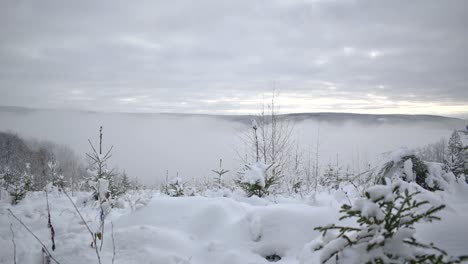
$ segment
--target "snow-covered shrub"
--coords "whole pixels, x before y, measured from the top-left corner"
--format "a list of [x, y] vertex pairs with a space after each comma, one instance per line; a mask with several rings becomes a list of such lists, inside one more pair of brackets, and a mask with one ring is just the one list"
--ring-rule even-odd
[[124, 171], [119, 175], [115, 175], [112, 180], [112, 184], [110, 184], [110, 191], [113, 197], [115, 198], [119, 197], [123, 195], [129, 190], [131, 189], [131, 186], [130, 179], [125, 171]]
[[2, 174], [0, 174], [2, 177], [2, 186], [10, 196], [12, 206], [15, 205], [25, 197], [27, 192], [31, 186], [31, 175], [25, 172], [22, 173], [6, 168]]
[[432, 191], [439, 190], [444, 190], [451, 182], [455, 180], [455, 176], [443, 164], [434, 162], [425, 162], [416, 156], [413, 151], [405, 149], [389, 153], [383, 162], [368, 172], [361, 175], [356, 179], [352, 179], [361, 185], [366, 186], [371, 186], [377, 184], [386, 184], [386, 179], [399, 178], [407, 182], [414, 182], [416, 183], [425, 189]]
[[88, 185], [93, 191], [93, 196], [95, 200], [99, 200], [98, 194], [99, 190], [97, 188], [99, 180], [102, 179], [108, 181], [109, 185], [108, 191], [111, 192], [117, 190], [113, 187], [114, 185], [113, 178], [115, 174], [113, 169], [108, 169], [108, 161], [112, 156], [112, 146], [105, 154], [102, 150], [102, 142], [103, 134], [101, 125], [99, 132], [99, 146], [98, 151], [93, 145], [89, 139], [88, 141], [92, 150], [92, 152], [86, 154], [90, 161], [89, 168], [89, 176], [86, 180]]
[[321, 239], [312, 244], [313, 250], [321, 250], [320, 263], [457, 263], [468, 257], [451, 257], [444, 251], [432, 244], [426, 244], [417, 240], [414, 236], [415, 232], [415, 224], [424, 221], [440, 220], [436, 213], [444, 208], [443, 204], [435, 205], [420, 197], [419, 187], [398, 180], [391, 185], [378, 185], [368, 188], [365, 192], [365, 198], [358, 199], [352, 206], [346, 204], [342, 205], [340, 212], [344, 214], [340, 219], [356, 219], [357, 225], [353, 226], [341, 226], [333, 224], [314, 228], [322, 233]]
[[177, 175], [177, 177], [173, 179], [169, 182], [165, 185], [167, 185], [165, 189], [166, 189], [166, 194], [170, 196], [175, 197], [184, 196], [185, 192], [185, 187], [186, 183], [179, 177]]
[[145, 206], [151, 201], [152, 197], [152, 192], [147, 190], [146, 191], [138, 190], [129, 190], [116, 200], [115, 205], [115, 207], [120, 208], [130, 207], [131, 211], [135, 211]]
[[60, 190], [61, 190], [65, 187], [66, 183], [65, 179], [63, 175], [57, 171], [57, 163], [53, 161], [49, 161], [48, 164], [48, 165], [51, 175], [52, 184], [58, 188]]
[[222, 176], [230, 171], [222, 168], [222, 159], [220, 159], [219, 164], [219, 169], [215, 170], [211, 170], [218, 176], [215, 176], [214, 181], [215, 186], [219, 189], [223, 187], [223, 181]]
[[235, 181], [235, 182], [249, 197], [255, 195], [259, 197], [262, 197], [270, 194], [271, 188], [278, 183], [278, 178], [273, 175], [269, 175], [267, 172], [274, 164], [268, 165], [261, 162], [257, 162], [252, 165], [245, 165], [245, 171], [240, 172], [241, 178]]
[[459, 133], [454, 130], [449, 140], [447, 148], [444, 162], [451, 171], [458, 177], [459, 177], [463, 174], [465, 161], [463, 145]]

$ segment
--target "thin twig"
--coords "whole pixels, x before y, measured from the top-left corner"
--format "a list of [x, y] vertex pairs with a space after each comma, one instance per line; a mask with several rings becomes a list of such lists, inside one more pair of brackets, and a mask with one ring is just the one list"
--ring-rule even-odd
[[94, 153], [98, 153], [97, 152], [90, 140], [89, 138], [88, 141]]
[[13, 229], [13, 225], [10, 221], [10, 229], [12, 236], [13, 252], [13, 258], [14, 262], [12, 263], [16, 264], [17, 263], [16, 260], [16, 248], [15, 237]]
[[52, 255], [45, 245], [21, 220], [8, 208], [7, 211], [23, 226], [37, 241], [41, 244], [43, 249], [45, 252], [55, 263], [60, 264]]
[[98, 260], [98, 263], [101, 264], [101, 261], [100, 256], [98, 251], [96, 242], [96, 238], [94, 234], [91, 230], [90, 228], [84, 219], [76, 205], [72, 200], [66, 191], [64, 191], [65, 194], [72, 204], [89, 232], [92, 238], [92, 240], [94, 244], [94, 246]]
[[115, 257], [116, 251], [115, 252], [115, 247], [114, 232], [113, 223], [111, 220], [111, 233], [112, 243], [113, 249], [112, 264], [114, 264]]

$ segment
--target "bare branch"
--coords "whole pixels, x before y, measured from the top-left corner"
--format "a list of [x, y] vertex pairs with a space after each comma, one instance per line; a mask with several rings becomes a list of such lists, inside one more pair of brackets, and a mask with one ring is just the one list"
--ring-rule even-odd
[[67, 197], [74, 207], [76, 211], [80, 217], [86, 227], [92, 238], [92, 239], [98, 260], [98, 263], [101, 264], [100, 256], [98, 251], [96, 241], [96, 237], [84, 219], [76, 205], [66, 191], [65, 190], [63, 191]]
[[88, 141], [93, 151], [93, 152], [97, 154], [97, 152], [92, 143], [89, 138]]
[[43, 242], [27, 227], [9, 208], [7, 210], [23, 227], [42, 245], [43, 252], [44, 251], [55, 263], [60, 264], [52, 255]]

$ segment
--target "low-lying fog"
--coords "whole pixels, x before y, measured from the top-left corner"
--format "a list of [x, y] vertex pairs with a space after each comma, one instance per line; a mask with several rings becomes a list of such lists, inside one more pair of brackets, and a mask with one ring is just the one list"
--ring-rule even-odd
[[[129, 176], [138, 177], [144, 184], [153, 185], [165, 177], [166, 169], [174, 177], [177, 171], [181, 177], [187, 179], [213, 175], [211, 169], [217, 168], [219, 159], [222, 158], [225, 168], [235, 172], [240, 164], [237, 152], [244, 153], [245, 148], [238, 135], [249, 128], [249, 122], [239, 122], [225, 117], [152, 114], [112, 114], [62, 111], [28, 110], [26, 111], [0, 111], [0, 131], [10, 130], [26, 138], [46, 139], [54, 142], [68, 145], [83, 157], [90, 149], [87, 139], [97, 142], [99, 125], [104, 126], [104, 146], [114, 145], [112, 164], [126, 170]], [[401, 122], [388, 121], [382, 122], [362, 122], [354, 120], [332, 122], [308, 120], [295, 122], [294, 135], [299, 146], [307, 156], [309, 149], [315, 152], [315, 145], [318, 137], [321, 166], [326, 166], [329, 161], [336, 162], [337, 154], [341, 164], [347, 164], [357, 171], [366, 168], [366, 164], [375, 162], [381, 153], [402, 147], [415, 148], [450, 136], [451, 130], [462, 127], [463, 121], [456, 125], [452, 122], [436, 121], [431, 122], [423, 121]]]

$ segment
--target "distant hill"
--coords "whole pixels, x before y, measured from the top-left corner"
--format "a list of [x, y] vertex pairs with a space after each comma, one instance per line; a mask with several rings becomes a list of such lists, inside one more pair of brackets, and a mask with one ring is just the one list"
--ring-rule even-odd
[[[297, 122], [310, 121], [335, 123], [356, 122], [369, 125], [390, 124], [401, 124], [428, 123], [446, 127], [463, 128], [468, 124], [468, 120], [457, 118], [434, 115], [417, 115], [395, 114], [367, 114], [347, 113], [325, 112], [320, 112], [316, 113], [293, 113], [279, 115], [282, 118]], [[160, 116], [165, 116], [182, 118], [195, 117], [208, 117], [249, 124], [254, 115], [225, 115], [203, 114], [173, 113], [136, 113], [114, 112], [113, 113], [77, 110], [63, 110], [41, 109], [11, 106], [0, 106], [0, 113], [12, 113], [23, 114], [43, 112], [56, 113], [80, 113], [85, 114], [108, 115], [139, 116], [137, 117], [146, 118]]]

